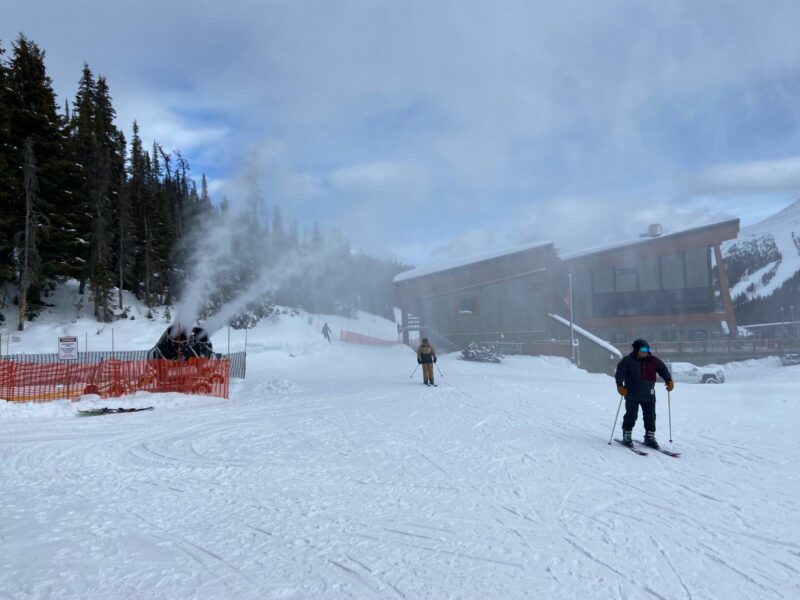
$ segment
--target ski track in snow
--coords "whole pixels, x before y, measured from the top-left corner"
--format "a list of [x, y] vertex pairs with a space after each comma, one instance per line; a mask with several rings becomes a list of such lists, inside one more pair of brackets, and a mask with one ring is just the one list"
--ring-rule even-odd
[[[0, 457], [3, 463], [0, 523], [0, 598], [612, 598], [707, 599], [800, 597], [800, 510], [794, 401], [800, 384], [776, 384], [776, 391], [752, 400], [750, 383], [680, 387], [672, 394], [674, 436], [684, 456], [678, 460], [655, 453], [643, 458], [607, 443], [618, 400], [611, 377], [585, 374], [563, 363], [512, 357], [499, 365], [462, 362], [442, 356], [438, 388], [428, 388], [406, 376], [414, 355], [404, 348], [338, 348], [335, 362], [329, 354], [287, 358], [277, 353], [251, 356], [247, 381], [235, 384], [230, 401], [172, 404], [150, 396], [155, 412], [83, 418], [0, 419]], [[660, 439], [667, 441], [666, 397], [659, 405]]]

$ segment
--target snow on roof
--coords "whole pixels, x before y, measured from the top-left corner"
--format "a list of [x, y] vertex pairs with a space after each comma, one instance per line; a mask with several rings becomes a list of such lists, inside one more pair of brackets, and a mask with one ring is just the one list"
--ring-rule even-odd
[[681, 229], [665, 233], [657, 237], [652, 237], [648, 236], [621, 241], [594, 247], [587, 249], [563, 254], [559, 257], [563, 260], [571, 260], [622, 248], [664, 239], [676, 237], [696, 231], [704, 230], [731, 223], [738, 222], [738, 219], [726, 219], [708, 223], [704, 225]]
[[[594, 343], [609, 351], [613, 355], [618, 358], [622, 359], [622, 353], [615, 347], [608, 342], [598, 337], [586, 330], [580, 327], [573, 322], [572, 327], [578, 334], [588, 339]], [[570, 322], [566, 319], [558, 315], [548, 313], [551, 318], [568, 327], [570, 326]]]
[[494, 252], [477, 255], [473, 255], [463, 258], [442, 262], [435, 263], [429, 266], [417, 268], [399, 274], [393, 279], [394, 283], [398, 283], [416, 278], [434, 274], [469, 265], [512, 255], [524, 252], [549, 245], [553, 242], [536, 242], [517, 246]]

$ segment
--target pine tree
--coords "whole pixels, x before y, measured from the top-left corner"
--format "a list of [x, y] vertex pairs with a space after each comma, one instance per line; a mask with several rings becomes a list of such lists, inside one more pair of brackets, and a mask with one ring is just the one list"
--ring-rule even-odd
[[74, 276], [80, 270], [76, 267], [79, 243], [78, 231], [75, 220], [76, 214], [75, 194], [79, 184], [65, 125], [57, 110], [52, 84], [44, 66], [44, 52], [34, 43], [21, 34], [13, 43], [12, 54], [7, 70], [7, 97], [9, 101], [10, 143], [17, 150], [11, 153], [11, 169], [18, 179], [16, 204], [21, 220], [25, 209], [25, 202], [23, 157], [26, 140], [30, 137], [32, 154], [36, 162], [36, 172], [39, 188], [38, 192], [39, 212], [47, 215], [50, 225], [48, 235], [41, 237], [38, 249], [41, 267], [40, 276], [31, 285], [28, 295], [31, 315], [35, 313], [42, 294], [60, 278]]
[[39, 185], [32, 137], [25, 141], [23, 156], [23, 169], [24, 211], [23, 230], [16, 236], [19, 241], [18, 253], [20, 264], [19, 288], [20, 292], [19, 301], [19, 315], [18, 330], [22, 331], [28, 312], [28, 302], [31, 289], [38, 285], [41, 268], [41, 260], [39, 249], [41, 238], [40, 231], [48, 229], [48, 222], [41, 210], [41, 202], [39, 196]]
[[0, 299], [0, 307], [5, 306], [5, 284], [15, 279], [14, 251], [14, 238], [22, 212], [20, 208], [21, 202], [21, 195], [19, 191], [19, 183], [12, 166], [21, 162], [11, 157], [19, 154], [18, 148], [13, 144], [11, 133], [10, 113], [11, 109], [10, 100], [9, 76], [4, 57], [5, 50], [0, 46], [0, 284], [3, 288], [3, 295]]

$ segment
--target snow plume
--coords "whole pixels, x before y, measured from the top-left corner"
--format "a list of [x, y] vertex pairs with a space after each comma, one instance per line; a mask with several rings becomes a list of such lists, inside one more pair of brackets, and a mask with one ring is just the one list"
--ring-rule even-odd
[[185, 330], [190, 330], [197, 320], [204, 306], [210, 299], [214, 291], [216, 276], [222, 268], [228, 268], [239, 259], [234, 252], [234, 241], [237, 234], [234, 217], [236, 213], [229, 210], [218, 215], [214, 221], [203, 224], [197, 233], [194, 252], [189, 270], [190, 276], [181, 295], [181, 299], [175, 308], [175, 323]]
[[276, 291], [283, 285], [299, 277], [307, 279], [313, 279], [317, 277], [325, 270], [330, 249], [322, 249], [301, 254], [296, 251], [291, 251], [279, 257], [276, 264], [265, 268], [260, 272], [254, 282], [236, 297], [225, 304], [203, 323], [203, 328], [210, 334], [220, 329], [250, 304], [255, 302], [266, 293]]
[[[235, 199], [228, 208], [217, 213], [200, 226], [194, 235], [188, 277], [175, 310], [174, 326], [189, 332], [201, 319], [203, 328], [210, 334], [223, 327], [250, 305], [262, 300], [266, 294], [300, 284], [305, 288], [311, 288], [327, 268], [336, 263], [330, 259], [342, 250], [341, 246], [319, 243], [300, 249], [298, 240], [290, 241], [285, 233], [270, 230], [268, 223], [270, 216], [258, 188], [259, 169], [256, 165], [256, 157], [251, 157], [242, 174], [227, 187]], [[206, 318], [210, 310], [215, 311]]]
[[186, 330], [195, 325], [212, 300], [220, 298], [226, 285], [230, 288], [240, 287], [249, 281], [260, 280], [266, 251], [267, 211], [258, 189], [259, 172], [255, 156], [245, 163], [244, 172], [231, 185], [231, 190], [240, 201], [235, 201], [199, 225], [193, 236], [191, 257], [188, 270], [189, 276], [182, 291], [175, 312], [175, 324]]

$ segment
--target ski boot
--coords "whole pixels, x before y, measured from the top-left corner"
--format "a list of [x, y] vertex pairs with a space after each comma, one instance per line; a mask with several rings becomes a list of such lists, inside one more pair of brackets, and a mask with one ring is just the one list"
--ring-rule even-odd
[[645, 434], [644, 443], [647, 446], [655, 449], [659, 449], [660, 447], [655, 437], [655, 433], [647, 431]]
[[632, 432], [631, 430], [623, 430], [622, 441], [623, 444], [630, 447], [633, 447]]

